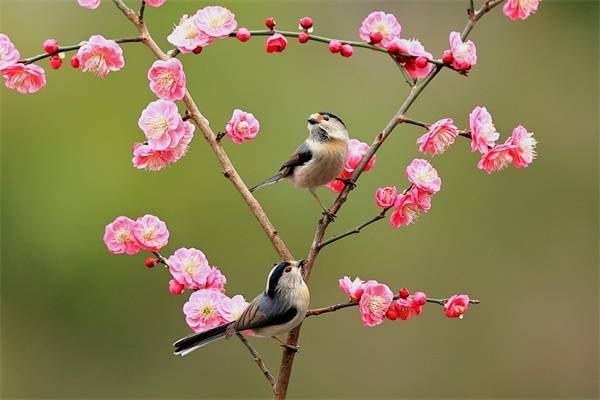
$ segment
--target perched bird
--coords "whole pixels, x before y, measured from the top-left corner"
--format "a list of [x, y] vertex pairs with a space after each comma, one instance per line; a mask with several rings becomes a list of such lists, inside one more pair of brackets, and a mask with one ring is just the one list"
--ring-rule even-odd
[[310, 115], [308, 122], [309, 136], [302, 145], [297, 148], [295, 152], [281, 167], [278, 173], [250, 189], [251, 192], [284, 179], [290, 179], [297, 187], [307, 188], [323, 209], [325, 213], [330, 214], [317, 195], [315, 191], [317, 187], [324, 185], [337, 178], [343, 170], [348, 151], [349, 135], [345, 125], [339, 117], [327, 112], [321, 112]]
[[175, 354], [183, 356], [203, 346], [223, 337], [229, 337], [235, 333], [247, 330], [252, 330], [256, 336], [262, 337], [271, 336], [285, 347], [290, 347], [275, 336], [290, 331], [301, 323], [305, 317], [308, 309], [310, 297], [308, 288], [304, 281], [302, 273], [303, 260], [296, 261], [284, 261], [275, 266], [269, 274], [265, 290], [250, 303], [237, 320], [219, 326], [204, 332], [193, 334], [183, 338], [174, 343]]

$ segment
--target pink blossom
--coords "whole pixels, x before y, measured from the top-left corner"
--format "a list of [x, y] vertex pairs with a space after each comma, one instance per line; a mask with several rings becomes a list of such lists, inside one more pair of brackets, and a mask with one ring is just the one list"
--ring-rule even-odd
[[166, 1], [167, 0], [145, 0], [145, 3], [150, 6], [155, 7], [159, 7], [163, 5]]
[[406, 169], [406, 175], [409, 181], [419, 189], [432, 193], [438, 192], [441, 188], [441, 179], [436, 171], [428, 161], [421, 159], [414, 159]]
[[207, 288], [207, 279], [211, 270], [206, 257], [203, 252], [194, 248], [180, 248], [173, 253], [168, 259], [169, 271], [171, 275], [177, 282], [181, 284], [187, 289], [196, 289]]
[[231, 298], [227, 298], [219, 304], [219, 311], [222, 316], [226, 322], [236, 321], [249, 304], [242, 295], [236, 295]]
[[36, 92], [46, 85], [46, 78], [44, 69], [35, 64], [27, 64], [17, 63], [3, 68], [0, 72], [5, 77], [5, 86], [11, 89], [15, 89], [20, 93], [24, 94]]
[[229, 300], [225, 295], [218, 291], [211, 289], [201, 289], [192, 293], [188, 301], [184, 304], [183, 309], [188, 325], [196, 332], [202, 332], [220, 325], [227, 322], [219, 310], [222, 308], [221, 304]]
[[405, 299], [400, 298], [396, 300], [393, 304], [393, 308], [395, 309], [397, 317], [402, 320], [407, 320], [413, 317], [420, 315], [422, 311], [423, 303], [421, 303], [422, 297], [419, 295], [418, 299], [415, 299], [415, 295]]
[[169, 232], [165, 223], [155, 216], [147, 214], [137, 219], [134, 226], [133, 233], [135, 238], [143, 249], [150, 251], [157, 251], [168, 243]]
[[343, 278], [339, 279], [338, 287], [353, 301], [359, 301], [363, 295], [365, 284], [359, 277], [355, 278], [353, 282], [348, 276], [344, 276]]
[[452, 65], [455, 69], [462, 70], [469, 70], [477, 61], [476, 48], [474, 43], [470, 40], [463, 42], [459, 33], [457, 32], [451, 32], [449, 36], [450, 48], [453, 58]]
[[533, 162], [537, 154], [535, 149], [538, 141], [533, 136], [533, 132], [528, 132], [526, 128], [520, 125], [514, 129], [509, 141], [514, 147], [513, 151], [510, 153], [513, 158], [514, 166], [517, 168], [522, 168], [526, 167]]
[[523, 20], [527, 19], [530, 15], [536, 12], [538, 8], [540, 0], [507, 0], [503, 7], [503, 13], [507, 16], [513, 21], [519, 19]]
[[428, 212], [431, 207], [431, 203], [432, 193], [414, 186], [410, 189], [409, 194], [411, 197], [411, 202], [417, 206], [418, 206], [420, 212]]
[[414, 56], [410, 58], [406, 57], [397, 57], [401, 64], [410, 76], [414, 79], [421, 79], [427, 76], [431, 72], [433, 65], [428, 62], [421, 64], [421, 61], [417, 61], [418, 57], [423, 57], [429, 60], [433, 58], [432, 54], [426, 51], [422, 44], [417, 40], [414, 39], [410, 40], [396, 38], [392, 43], [396, 45], [400, 53], [408, 54]]
[[214, 38], [225, 38], [237, 28], [237, 22], [233, 13], [226, 8], [219, 6], [207, 6], [198, 11], [195, 16], [195, 22], [200, 31], [204, 32], [207, 35]]
[[168, 287], [169, 293], [173, 295], [179, 295], [183, 293], [185, 289], [185, 286], [176, 281], [175, 279], [171, 279], [169, 282]]
[[458, 128], [453, 124], [453, 120], [451, 118], [447, 118], [438, 121], [432, 125], [427, 132], [417, 139], [417, 143], [420, 144], [419, 149], [423, 154], [429, 153], [434, 156], [444, 153], [450, 145], [454, 143], [455, 139], [458, 135]]
[[276, 33], [268, 38], [266, 42], [266, 51], [269, 53], [279, 53], [285, 50], [287, 43], [287, 39], [282, 34]]
[[100, 35], [93, 35], [84, 45], [80, 47], [77, 54], [77, 58], [80, 63], [80, 69], [85, 72], [89, 71], [104, 79], [111, 71], [117, 71], [123, 68], [125, 64], [121, 47], [113, 40], [108, 40]]
[[225, 129], [227, 136], [229, 136], [234, 143], [239, 144], [245, 141], [250, 141], [258, 134], [260, 127], [259, 121], [254, 116], [252, 113], [245, 112], [239, 109], [235, 109], [230, 120], [228, 122]]
[[124, 254], [132, 255], [138, 253], [140, 250], [140, 246], [136, 240], [133, 233], [135, 222], [129, 218], [124, 216], [119, 216], [111, 223], [106, 226], [103, 240], [108, 250], [114, 254]]
[[210, 271], [207, 277], [206, 283], [206, 287], [210, 289], [218, 290], [219, 291], [224, 292], [227, 280], [224, 274], [222, 274], [220, 270], [216, 267], [211, 267]]
[[144, 133], [148, 140], [148, 145], [155, 150], [165, 150], [171, 146], [175, 146], [184, 134], [182, 120], [175, 103], [160, 99], [149, 104], [143, 111], [139, 119], [138, 124]]
[[[355, 139], [350, 139], [348, 146], [348, 151], [347, 158], [345, 163], [344, 170], [351, 173], [358, 167], [363, 158], [367, 153], [370, 147], [369, 145], [365, 143]], [[374, 165], [376, 161], [376, 155], [373, 155], [369, 161], [365, 166], [364, 171], [365, 172], [371, 169]]]
[[187, 15], [183, 15], [178, 25], [174, 28], [173, 32], [166, 38], [170, 43], [177, 47], [178, 50], [185, 54], [190, 53], [198, 47], [204, 47], [212, 43], [213, 38], [199, 29], [196, 23], [196, 15], [191, 17]]
[[495, 142], [500, 137], [492, 121], [492, 117], [485, 107], [478, 106], [469, 114], [469, 119], [471, 138], [471, 152], [478, 150], [483, 154], [487, 152], [489, 148], [495, 146]]
[[398, 192], [395, 186], [390, 187], [386, 187], [378, 188], [375, 195], [376, 199], [376, 205], [381, 208], [386, 209], [391, 207], [394, 205]]
[[488, 174], [502, 170], [510, 164], [513, 159], [513, 154], [516, 147], [510, 143], [510, 139], [503, 144], [497, 145], [493, 147], [483, 154], [481, 159], [478, 164], [478, 168], [483, 170]]
[[342, 180], [350, 179], [352, 175], [352, 173], [345, 171], [343, 171], [341, 175], [336, 179], [333, 180], [324, 186], [328, 187], [331, 190], [337, 193], [339, 193], [344, 189], [345, 185], [344, 181]]
[[470, 299], [468, 295], [462, 294], [464, 295], [454, 295], [450, 297], [444, 305], [444, 311], [445, 315], [449, 318], [463, 318], [463, 314], [468, 310], [469, 304]]
[[395, 206], [396, 207], [390, 216], [390, 224], [395, 228], [408, 225], [414, 221], [420, 214], [422, 210], [419, 206], [414, 200], [412, 195], [410, 192], [406, 194], [402, 194], [398, 195], [396, 199]]
[[186, 78], [181, 61], [176, 58], [171, 58], [167, 61], [159, 60], [155, 61], [148, 72], [148, 78], [150, 82], [150, 89], [155, 95], [161, 99], [173, 101], [180, 100], [184, 97], [185, 93]]
[[381, 33], [383, 37], [381, 41], [377, 45], [381, 47], [387, 47], [391, 41], [400, 36], [401, 30], [401, 26], [393, 14], [387, 14], [382, 11], [377, 11], [369, 14], [363, 21], [359, 30], [359, 35], [362, 40], [366, 42], [371, 42], [370, 35], [377, 32]]
[[100, 4], [101, 0], [78, 0], [78, 4], [83, 7], [90, 9], [96, 9]]
[[0, 32], [0, 70], [12, 65], [16, 64], [20, 57], [20, 53], [15, 47], [8, 36]]
[[174, 142], [172, 140], [170, 147], [166, 150], [162, 152], [164, 157], [171, 163], [177, 162], [180, 159], [186, 154], [190, 143], [194, 135], [195, 125], [188, 121], [184, 121], [176, 130], [184, 133], [183, 134], [178, 141]]
[[133, 155], [132, 162], [135, 167], [139, 169], [145, 169], [154, 172], [159, 171], [163, 169], [171, 163], [163, 156], [164, 151], [154, 150], [152, 146], [140, 144], [133, 149]]
[[387, 311], [393, 300], [393, 293], [387, 285], [378, 283], [377, 281], [372, 280], [365, 282], [364, 290], [359, 303], [359, 310], [363, 324], [370, 327], [378, 325], [382, 323]]

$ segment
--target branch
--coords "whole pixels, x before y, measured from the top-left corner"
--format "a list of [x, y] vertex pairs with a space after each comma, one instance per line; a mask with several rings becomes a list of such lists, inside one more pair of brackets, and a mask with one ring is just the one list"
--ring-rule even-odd
[[139, 12], [138, 15], [140, 23], [141, 22], [143, 21], [145, 8], [146, 3], [145, 0], [142, 0]]
[[366, 222], [342, 234], [334, 236], [327, 240], [318, 244], [318, 246], [320, 249], [339, 240], [351, 235], [360, 233], [362, 229], [371, 224], [385, 218], [387, 211], [392, 207], [384, 209], [380, 213]]
[[[400, 121], [403, 116], [423, 90], [440, 71], [442, 66], [435, 64], [430, 74], [413, 87], [410, 93], [393, 117], [388, 123], [382, 132], [378, 134], [369, 150], [350, 178], [353, 183], [357, 181], [369, 161]], [[319, 220], [304, 268], [305, 281], [310, 278], [310, 274], [320, 251], [319, 245], [322, 241], [326, 230], [332, 219], [330, 215], [325, 215]], [[277, 384], [275, 388], [275, 398], [279, 400], [285, 399], [293, 365], [295, 352], [284, 348]], [[465, 40], [478, 20], [484, 15], [505, 0], [488, 0], [483, 5], [468, 22], [463, 31], [461, 38]], [[353, 189], [354, 185], [346, 185], [330, 209], [331, 214], [335, 216], [346, 200], [349, 192]], [[292, 346], [297, 346], [301, 329], [301, 325], [291, 331], [286, 342]]]
[[276, 381], [274, 377], [267, 368], [265, 364], [260, 355], [248, 341], [244, 336], [244, 335], [238, 332], [236, 335], [247, 348], [252, 356], [255, 362], [266, 378], [274, 388]]

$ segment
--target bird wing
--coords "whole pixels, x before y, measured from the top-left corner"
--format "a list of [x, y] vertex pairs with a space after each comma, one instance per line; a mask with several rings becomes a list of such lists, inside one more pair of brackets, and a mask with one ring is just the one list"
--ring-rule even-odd
[[[293, 319], [297, 314], [297, 310], [295, 306], [287, 307], [283, 307], [269, 297], [261, 294], [254, 299], [242, 313], [233, 326], [236, 331], [241, 331], [249, 329], [255, 329], [267, 326], [278, 325], [283, 324]], [[267, 311], [269, 311], [269, 317], [267, 317]]]
[[308, 144], [305, 142], [300, 146], [296, 150], [285, 163], [283, 163], [279, 171], [283, 171], [284, 177], [292, 174], [295, 167], [302, 165], [306, 163], [312, 159], [312, 153]]

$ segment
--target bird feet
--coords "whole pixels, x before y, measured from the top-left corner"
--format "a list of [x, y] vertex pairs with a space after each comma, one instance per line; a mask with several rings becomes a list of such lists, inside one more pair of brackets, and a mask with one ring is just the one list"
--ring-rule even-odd
[[272, 336], [273, 339], [278, 342], [280, 346], [294, 352], [299, 352], [300, 348], [300, 346], [296, 345], [292, 345], [288, 344], [282, 340], [275, 336]]
[[335, 179], [342, 182], [347, 186], [350, 186], [352, 190], [356, 188], [356, 184], [351, 178], [347, 179], [337, 178]]

